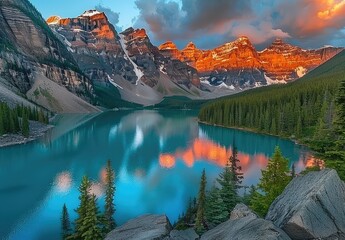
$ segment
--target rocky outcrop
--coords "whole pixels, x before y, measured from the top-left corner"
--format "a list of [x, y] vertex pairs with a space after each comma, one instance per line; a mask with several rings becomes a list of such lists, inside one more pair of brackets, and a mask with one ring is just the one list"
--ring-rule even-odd
[[196, 68], [203, 81], [214, 86], [219, 86], [223, 83], [234, 88], [241, 89], [254, 87], [264, 85], [266, 85], [266, 81], [258, 54], [253, 46], [247, 37], [241, 37], [235, 41], [226, 43], [212, 50], [199, 50], [194, 43], [190, 42], [183, 50], [179, 51], [174, 43], [170, 42], [162, 44], [159, 48], [163, 55], [182, 61], [195, 68]]
[[47, 21], [53, 30], [73, 55], [82, 71], [89, 77], [97, 88], [101, 88], [108, 92], [114, 91], [114, 87], [120, 94], [122, 99], [128, 101], [146, 105], [157, 103], [161, 101], [164, 96], [171, 95], [178, 95], [187, 96], [191, 98], [200, 96], [203, 90], [196, 70], [187, 64], [180, 61], [165, 57], [151, 42], [144, 29], [137, 29], [129, 28], [118, 34], [115, 29], [109, 22], [105, 14], [94, 10], [90, 10], [75, 18], [61, 19], [58, 17], [50, 17]]
[[193, 228], [188, 228], [190, 229], [182, 230], [173, 230], [170, 232], [170, 236], [163, 240], [195, 240], [199, 239], [199, 235], [197, 234]]
[[[91, 102], [93, 90], [89, 80], [83, 76], [72, 55], [67, 49], [60, 39], [53, 33], [39, 13], [28, 0], [2, 0], [0, 6], [0, 77], [5, 79], [4, 85], [10, 90], [19, 95], [24, 96], [33, 86], [35, 82], [37, 74], [41, 74], [62, 86], [80, 98]], [[58, 111], [58, 109], [51, 108], [50, 111]]]
[[229, 220], [219, 225], [213, 229], [207, 232], [201, 236], [201, 240], [225, 240], [230, 239], [239, 240], [243, 239], [250, 240], [274, 240], [278, 239], [283, 240], [288, 240], [290, 239], [288, 235], [280, 229], [278, 228], [270, 221], [259, 218], [244, 205], [242, 204], [238, 204], [233, 211]]
[[342, 50], [342, 48], [326, 47], [320, 49], [314, 50], [306, 50], [296, 46], [286, 43], [281, 39], [276, 39], [270, 46], [259, 53], [259, 57], [261, 61], [263, 69], [265, 70], [266, 76], [273, 80], [285, 81], [289, 81], [294, 80], [305, 75], [309, 71], [315, 68], [324, 62], [331, 58]]
[[159, 48], [163, 55], [183, 61], [196, 68], [201, 75], [209, 80], [210, 84], [219, 84], [219, 82], [223, 82], [230, 86], [231, 85], [243, 88], [264, 85], [279, 82], [285, 82], [297, 79], [343, 50], [344, 48], [326, 47], [316, 50], [306, 50], [286, 43], [279, 39], [275, 40], [270, 46], [262, 51], [258, 52], [247, 37], [241, 37], [234, 41], [226, 43], [212, 50], [200, 50], [191, 42], [181, 51], [177, 49], [175, 44], [170, 41], [161, 45]]
[[169, 234], [172, 229], [172, 227], [168, 219], [165, 215], [145, 215], [140, 217], [139, 217], [129, 221], [123, 225], [110, 232], [106, 237], [105, 240], [137, 240], [164, 239], [169, 236]]
[[273, 221], [275, 225], [281, 228], [293, 239], [345, 239], [345, 185], [338, 176], [335, 170], [328, 169], [318, 172], [312, 172], [304, 176], [300, 176], [296, 178], [288, 185], [284, 191], [272, 204], [266, 217], [267, 220]]

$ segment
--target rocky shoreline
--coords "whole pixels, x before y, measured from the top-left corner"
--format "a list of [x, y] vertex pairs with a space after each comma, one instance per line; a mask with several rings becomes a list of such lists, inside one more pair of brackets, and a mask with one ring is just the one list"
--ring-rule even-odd
[[166, 215], [155, 215], [151, 214], [138, 217], [129, 221], [123, 225], [116, 228], [107, 235], [105, 240], [120, 240], [124, 239], [143, 240], [153, 239], [158, 240], [222, 240], [235, 239], [258, 240], [290, 240], [315, 239], [326, 240], [345, 239], [345, 183], [340, 179], [335, 170], [326, 169], [318, 172], [311, 172], [306, 175], [297, 177], [293, 179], [278, 198], [274, 201], [270, 207], [266, 218], [261, 218], [243, 204], [238, 204], [232, 212], [229, 220], [221, 224], [199, 236], [196, 233], [192, 228], [182, 231], [174, 230], [169, 220]]
[[29, 124], [30, 129], [30, 133], [29, 137], [25, 137], [20, 134], [5, 134], [2, 136], [0, 136], [0, 147], [4, 147], [21, 144], [25, 144], [32, 141], [36, 140], [45, 135], [46, 132], [53, 128], [53, 126], [52, 125], [48, 125], [38, 122], [34, 121], [30, 121]]

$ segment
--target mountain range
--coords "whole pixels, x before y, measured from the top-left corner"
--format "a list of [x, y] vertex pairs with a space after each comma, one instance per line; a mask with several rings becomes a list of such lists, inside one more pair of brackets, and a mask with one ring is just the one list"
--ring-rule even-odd
[[88, 112], [99, 111], [95, 106], [110, 108], [125, 106], [154, 105], [169, 97], [181, 96], [191, 99], [211, 99], [236, 93], [248, 89], [276, 83], [285, 83], [297, 79], [342, 51], [343, 49], [329, 46], [315, 50], [307, 50], [285, 43], [280, 39], [275, 40], [270, 46], [258, 52], [247, 37], [241, 37], [235, 41], [226, 43], [212, 50], [200, 50], [193, 43], [189, 43], [183, 50], [179, 50], [173, 42], [169, 41], [157, 47], [152, 44], [145, 30], [129, 28], [119, 34], [104, 13], [94, 10], [89, 10], [74, 18], [62, 18], [54, 15], [45, 21], [37, 10], [26, 0], [3, 0], [0, 4], [0, 100], [12, 103], [36, 104], [55, 112]]

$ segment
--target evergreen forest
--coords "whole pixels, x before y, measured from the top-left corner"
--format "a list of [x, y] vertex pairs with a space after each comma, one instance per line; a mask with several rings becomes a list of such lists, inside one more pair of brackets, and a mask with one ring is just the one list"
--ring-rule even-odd
[[292, 83], [284, 85], [276, 85], [263, 88], [258, 88], [212, 102], [206, 105], [200, 110], [199, 117], [200, 121], [205, 123], [248, 130], [263, 133], [294, 139], [302, 143], [306, 144], [318, 153], [321, 158], [326, 160], [326, 165], [336, 169], [343, 180], [345, 179], [345, 139], [344, 141], [345, 128], [344, 124], [345, 120], [345, 69], [343, 65], [345, 61], [345, 52], [343, 51], [330, 60], [326, 62], [300, 79]]
[[0, 102], [0, 136], [7, 134], [21, 134], [25, 137], [28, 137], [30, 132], [29, 125], [29, 120], [36, 121], [46, 124], [50, 123], [48, 115], [44, 113], [42, 109], [39, 110], [35, 108], [26, 107], [22, 105], [18, 105], [12, 109], [5, 103]]

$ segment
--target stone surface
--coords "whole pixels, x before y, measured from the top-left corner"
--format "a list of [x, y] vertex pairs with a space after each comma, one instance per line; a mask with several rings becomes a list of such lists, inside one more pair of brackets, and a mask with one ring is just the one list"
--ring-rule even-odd
[[219, 225], [213, 229], [207, 232], [201, 236], [201, 240], [226, 240], [230, 239], [235, 240], [240, 240], [244, 239], [249, 240], [286, 240], [290, 239], [288, 235], [278, 228], [270, 221], [265, 220], [257, 217], [254, 213], [249, 210], [249, 208], [242, 204], [238, 204], [235, 208], [231, 214], [231, 219]]
[[236, 206], [231, 213], [230, 218], [230, 220], [234, 220], [249, 216], [255, 218], [258, 216], [250, 210], [247, 205], [241, 204], [237, 204]]
[[284, 191], [272, 204], [266, 217], [267, 220], [273, 221], [275, 225], [281, 228], [293, 239], [345, 239], [345, 185], [338, 176], [335, 170], [328, 169], [318, 172], [311, 172], [304, 176], [300, 176], [296, 178], [288, 185]]
[[297, 79], [343, 50], [342, 48], [326, 47], [315, 50], [306, 50], [286, 43], [279, 39], [275, 40], [271, 45], [262, 51], [257, 51], [250, 41], [247, 37], [241, 37], [234, 41], [226, 43], [214, 49], [206, 50], [200, 50], [193, 43], [189, 43], [184, 49], [178, 50], [173, 42], [170, 41], [163, 44], [159, 47], [160, 51], [165, 55], [183, 61], [196, 68], [199, 73], [210, 78], [216, 78], [220, 81], [221, 80], [229, 85], [238, 85], [242, 87], [251, 79], [251, 75], [255, 80], [246, 84], [253, 87], [257, 83], [266, 84], [266, 81], [276, 81], [285, 82]]
[[[25, 95], [32, 87], [35, 83], [35, 79], [36, 74], [42, 74], [74, 94], [83, 99], [89, 101], [92, 94], [92, 87], [88, 79], [83, 76], [72, 55], [65, 46], [48, 27], [38, 11], [32, 5], [28, 0], [2, 0], [0, 4], [0, 75], [6, 88], [20, 96]], [[48, 109], [52, 111], [59, 111], [56, 109]], [[58, 17], [50, 21], [57, 21]]]
[[169, 240], [194, 240], [199, 239], [199, 235], [197, 234], [193, 228], [188, 228], [190, 229], [182, 230], [174, 230], [170, 232], [170, 236], [166, 239]]
[[200, 97], [203, 90], [200, 86], [200, 80], [196, 70], [187, 64], [177, 60], [173, 60], [162, 55], [158, 48], [153, 45], [146, 33], [145, 29], [137, 29], [129, 28], [119, 34], [108, 20], [107, 16], [103, 13], [94, 10], [90, 10], [77, 17], [57, 20], [59, 19], [53, 16], [47, 20], [53, 30], [71, 52], [76, 60], [80, 68], [92, 81], [95, 85], [100, 86], [109, 92], [114, 90], [114, 85], [123, 100], [144, 105], [154, 104], [160, 102], [164, 96], [178, 95], [187, 96], [190, 98]]
[[157, 240], [166, 238], [169, 234], [172, 228], [172, 227], [168, 219], [165, 215], [146, 215], [139, 217], [129, 221], [123, 225], [110, 232], [105, 239], [108, 240], [144, 240], [157, 239]]

